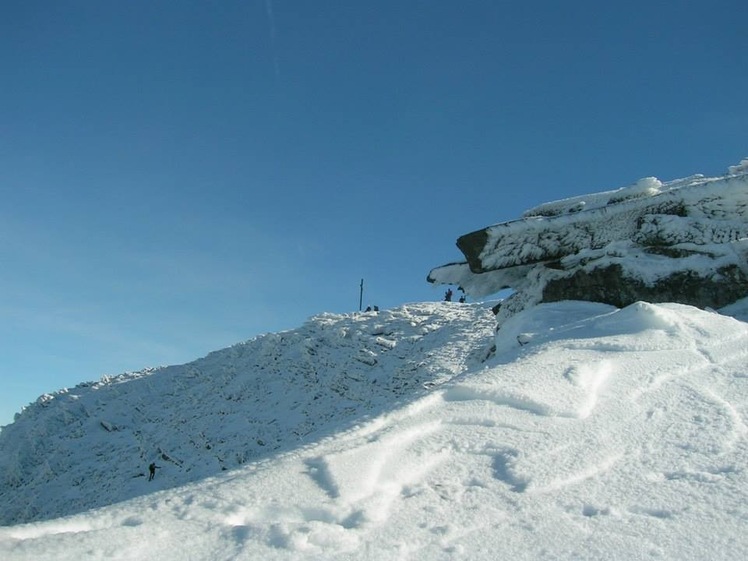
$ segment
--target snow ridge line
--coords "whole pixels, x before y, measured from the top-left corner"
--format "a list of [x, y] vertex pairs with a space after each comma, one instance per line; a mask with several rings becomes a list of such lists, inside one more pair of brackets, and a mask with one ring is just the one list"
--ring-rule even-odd
[[[320, 314], [296, 330], [265, 335], [213, 353], [191, 363], [111, 377], [43, 396], [0, 433], [0, 499], [7, 506], [0, 511], [0, 524], [46, 519], [104, 505], [216, 475], [254, 461], [286, 453], [351, 428], [415, 400], [478, 362], [490, 343], [495, 320], [488, 306], [425, 302], [379, 312], [348, 314]], [[165, 466], [150, 485], [146, 480], [146, 466], [152, 461]]]

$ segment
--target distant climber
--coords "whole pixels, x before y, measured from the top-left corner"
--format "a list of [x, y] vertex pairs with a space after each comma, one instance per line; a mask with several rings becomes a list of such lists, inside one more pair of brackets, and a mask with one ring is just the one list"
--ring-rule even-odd
[[148, 481], [150, 481], [154, 479], [156, 470], [160, 468], [160, 466], [158, 466], [154, 463], [151, 463], [148, 468], [149, 470], [149, 474]]
[[449, 288], [446, 292], [444, 297], [444, 301], [449, 302], [451, 302], [453, 294], [453, 292], [451, 288]]

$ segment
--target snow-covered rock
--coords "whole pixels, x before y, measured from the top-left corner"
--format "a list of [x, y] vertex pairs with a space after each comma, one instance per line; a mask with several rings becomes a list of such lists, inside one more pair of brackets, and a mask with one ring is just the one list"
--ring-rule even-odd
[[650, 176], [626, 188], [547, 203], [525, 212], [521, 219], [491, 226], [460, 237], [457, 242], [467, 261], [433, 269], [428, 277], [431, 282], [458, 285], [471, 295], [481, 297], [509, 287], [516, 293], [502, 310], [504, 319], [529, 305], [560, 300], [589, 300], [625, 306], [639, 300], [654, 302], [679, 302], [702, 307], [722, 307], [748, 295], [748, 171], [743, 164], [731, 167], [727, 175], [715, 179], [697, 175], [664, 183]]

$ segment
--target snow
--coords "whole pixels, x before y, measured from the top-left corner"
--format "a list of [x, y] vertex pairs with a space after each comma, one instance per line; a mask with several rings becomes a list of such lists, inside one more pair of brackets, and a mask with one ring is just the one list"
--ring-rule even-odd
[[[142, 486], [146, 466], [154, 461], [163, 466], [156, 485], [163, 488], [195, 481], [298, 446], [319, 435], [341, 430], [367, 416], [373, 416], [420, 391], [443, 382], [466, 367], [461, 361], [477, 361], [470, 352], [458, 353], [463, 346], [456, 338], [473, 344], [472, 332], [484, 333], [484, 347], [491, 346], [485, 337], [493, 331], [494, 318], [487, 309], [477, 314], [466, 308], [457, 308], [445, 316], [427, 305], [412, 305], [389, 311], [348, 315], [322, 314], [296, 330], [267, 335], [221, 350], [189, 364], [139, 372], [87, 383], [42, 397], [0, 433], [0, 499], [9, 503], [0, 513], [0, 523], [35, 520], [106, 505], [152, 491], [154, 486]], [[485, 357], [486, 349], [475, 351]]]
[[[318, 316], [297, 330], [267, 336], [220, 351], [188, 365], [135, 373], [45, 396], [0, 433], [3, 470], [16, 466], [17, 487], [3, 486], [2, 514], [24, 515], [13, 503], [38, 498], [35, 522], [0, 527], [0, 558], [6, 560], [129, 559], [267, 559], [426, 560], [745, 559], [748, 555], [748, 299], [715, 313], [681, 305], [637, 303], [622, 309], [595, 303], [563, 302], [532, 307], [508, 319], [497, 332], [489, 304], [422, 303], [376, 313]], [[158, 448], [168, 453], [153, 483], [130, 475], [148, 464]], [[71, 470], [78, 479], [79, 504], [71, 500]], [[112, 471], [109, 486], [96, 470], [102, 461]], [[141, 449], [123, 446], [139, 431]], [[96, 495], [103, 495], [99, 508], [84, 510]]]
[[[700, 174], [665, 182], [653, 177], [643, 178], [628, 187], [544, 203], [525, 212], [520, 219], [493, 225], [462, 238], [468, 238], [479, 233], [486, 237], [482, 247], [471, 263], [452, 263], [432, 270], [429, 275], [430, 282], [459, 286], [473, 297], [482, 298], [508, 288], [523, 292], [528, 305], [540, 302], [542, 289], [550, 279], [561, 277], [574, 267], [603, 268], [613, 264], [621, 265], [629, 277], [648, 284], [677, 272], [698, 272], [700, 277], [709, 278], [721, 267], [732, 265], [745, 266], [748, 253], [748, 159], [730, 168], [725, 176], [707, 177]], [[699, 254], [684, 259], [647, 252], [649, 246], [667, 247], [670, 253]], [[559, 262], [563, 269], [545, 266], [547, 262]]]

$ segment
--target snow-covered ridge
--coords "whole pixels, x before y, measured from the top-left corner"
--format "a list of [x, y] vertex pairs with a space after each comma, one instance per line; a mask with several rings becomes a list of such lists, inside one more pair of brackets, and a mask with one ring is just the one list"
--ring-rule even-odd
[[[563, 302], [535, 306], [508, 319], [496, 334], [494, 355], [478, 361], [483, 336], [473, 336], [467, 324], [477, 319], [477, 331], [484, 329], [480, 308], [443, 303], [391, 312], [406, 322], [401, 334], [381, 332], [380, 317], [319, 318], [327, 327], [358, 328], [366, 341], [380, 337], [397, 344], [385, 344], [376, 364], [383, 364], [413, 336], [413, 351], [440, 354], [425, 363], [452, 378], [354, 421], [330, 426], [330, 432], [310, 434], [305, 445], [252, 462], [217, 477], [64, 519], [0, 528], [0, 558], [7, 561], [100, 559], [219, 560], [462, 560], [571, 561], [657, 559], [676, 561], [748, 558], [748, 369], [748, 323], [683, 305], [637, 303], [622, 309], [595, 303]], [[347, 350], [336, 355], [359, 362], [344, 332], [334, 329], [328, 334]], [[163, 470], [151, 484], [139, 479], [140, 486], [157, 485], [178, 468], [162, 461]], [[724, 310], [746, 318], [748, 300]], [[66, 490], [63, 485], [46, 488], [50, 498]], [[292, 392], [280, 406], [294, 404], [298, 395]]]
[[[108, 504], [199, 479], [291, 449], [397, 406], [452, 378], [487, 355], [495, 322], [490, 310], [481, 305], [459, 306], [415, 304], [387, 311], [346, 315], [320, 314], [296, 330], [266, 335], [213, 353], [192, 363], [115, 376], [42, 396], [0, 432], [0, 523], [5, 524], [55, 517]], [[154, 483], [146, 482], [146, 468], [152, 460], [163, 466]]]

